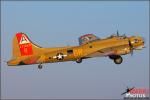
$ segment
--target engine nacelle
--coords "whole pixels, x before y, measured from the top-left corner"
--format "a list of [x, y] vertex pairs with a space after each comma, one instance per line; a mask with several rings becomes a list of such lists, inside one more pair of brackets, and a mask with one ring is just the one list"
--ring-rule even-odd
[[129, 54], [130, 52], [130, 48], [125, 48], [123, 49], [115, 50], [115, 55], [120, 55]]

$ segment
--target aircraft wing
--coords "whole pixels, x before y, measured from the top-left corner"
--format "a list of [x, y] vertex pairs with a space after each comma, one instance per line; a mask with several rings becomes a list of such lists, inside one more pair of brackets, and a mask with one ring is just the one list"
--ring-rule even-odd
[[86, 55], [85, 58], [88, 57], [86, 58], [93, 57], [99, 57], [104, 56], [117, 55], [117, 51], [120, 50], [126, 46], [127, 48], [128, 45], [127, 43], [127, 45], [123, 45], [111, 47], [102, 48], [102, 49], [95, 51], [92, 52]]

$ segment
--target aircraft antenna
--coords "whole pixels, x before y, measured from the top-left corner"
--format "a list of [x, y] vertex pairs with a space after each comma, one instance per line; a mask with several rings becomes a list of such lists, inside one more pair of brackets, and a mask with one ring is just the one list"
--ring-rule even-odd
[[119, 38], [119, 33], [117, 29], [117, 35]]

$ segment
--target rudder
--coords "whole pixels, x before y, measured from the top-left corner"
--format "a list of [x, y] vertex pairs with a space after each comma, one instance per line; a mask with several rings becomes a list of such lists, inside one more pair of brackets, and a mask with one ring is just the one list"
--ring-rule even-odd
[[34, 52], [34, 48], [39, 49], [37, 48], [41, 48], [37, 46], [30, 41], [27, 35], [21, 32], [17, 33], [16, 33], [15, 37], [13, 39], [13, 57], [28, 56], [32, 55], [36, 52]]

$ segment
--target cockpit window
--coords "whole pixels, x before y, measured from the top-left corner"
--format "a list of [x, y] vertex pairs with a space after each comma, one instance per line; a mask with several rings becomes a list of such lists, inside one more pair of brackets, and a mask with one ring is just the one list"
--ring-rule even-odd
[[79, 38], [79, 45], [88, 43], [89, 42], [96, 41], [94, 40], [98, 40], [101, 39], [96, 36], [92, 34], [86, 34], [80, 37]]
[[138, 39], [134, 39], [134, 42], [137, 43], [140, 41]]

